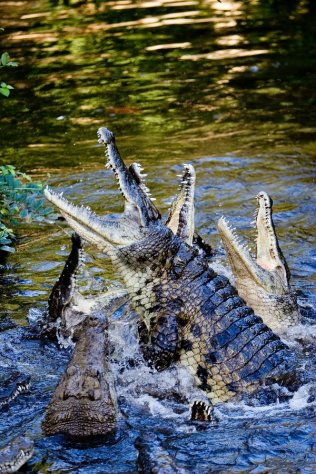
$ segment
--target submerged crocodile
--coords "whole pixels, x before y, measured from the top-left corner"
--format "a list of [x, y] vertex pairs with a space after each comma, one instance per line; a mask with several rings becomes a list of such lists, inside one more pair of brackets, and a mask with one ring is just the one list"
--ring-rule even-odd
[[188, 474], [188, 470], [178, 466], [176, 462], [173, 458], [163, 446], [158, 436], [153, 433], [147, 433], [137, 437], [134, 444], [138, 452], [137, 463], [139, 470], [142, 474]]
[[33, 448], [34, 444], [33, 441], [26, 437], [18, 436], [12, 440], [4, 447], [0, 449], [0, 473], [7, 474], [16, 472], [32, 457], [33, 453]]
[[236, 281], [236, 285], [239, 295], [246, 301], [271, 329], [278, 333], [282, 333], [287, 327], [295, 325], [299, 322], [299, 312], [296, 298], [291, 290], [289, 282], [290, 278], [290, 271], [279, 245], [272, 216], [272, 199], [262, 190], [257, 196], [257, 210], [256, 214], [257, 244], [256, 260], [251, 256], [250, 252], [237, 236], [234, 230], [225, 218], [221, 218], [218, 223], [218, 228]]
[[101, 219], [88, 209], [72, 205], [63, 197], [46, 188], [45, 195], [56, 206], [72, 228], [83, 238], [96, 246], [111, 257], [114, 267], [123, 279], [134, 307], [140, 316], [139, 332], [140, 342], [144, 356], [156, 369], [161, 370], [167, 367], [174, 361], [179, 361], [194, 374], [199, 385], [214, 403], [226, 401], [243, 393], [255, 391], [263, 381], [274, 381], [285, 382], [293, 368], [294, 357], [288, 348], [241, 299], [227, 278], [216, 274], [205, 259], [162, 223], [154, 205], [145, 191], [134, 193], [134, 182], [128, 179], [129, 175], [116, 147], [114, 135], [104, 127], [98, 131], [100, 142], [106, 145], [109, 165], [115, 172], [123, 195], [129, 208], [133, 209], [133, 225], [129, 228], [116, 226], [115, 233], [106, 219]]
[[42, 424], [43, 430], [46, 435], [52, 435], [60, 433], [73, 437], [80, 438], [113, 434], [116, 426], [116, 398], [108, 362], [108, 352], [109, 348], [107, 327], [108, 327], [107, 319], [101, 316], [88, 316], [82, 324], [82, 330], [74, 350], [72, 357], [62, 378], [55, 391], [47, 410], [45, 418]]

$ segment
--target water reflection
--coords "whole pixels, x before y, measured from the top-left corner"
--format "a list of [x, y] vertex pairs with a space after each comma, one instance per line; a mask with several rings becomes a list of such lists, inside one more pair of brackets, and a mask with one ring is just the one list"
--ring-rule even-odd
[[[207, 152], [217, 154], [223, 150], [248, 153], [260, 152], [263, 142], [266, 150], [292, 152], [294, 146], [298, 152], [312, 153], [315, 123], [313, 59], [315, 51], [315, 32], [311, 16], [312, 6], [307, 2], [283, 2], [269, 6], [262, 2], [211, 2], [158, 2], [90, 2], [68, 7], [59, 2], [51, 10], [47, 1], [36, 2], [29, 13], [25, 13], [27, 2], [14, 2], [15, 8], [5, 9], [4, 25], [6, 29], [3, 39], [12, 57], [20, 60], [21, 66], [15, 71], [10, 71], [10, 81], [18, 87], [11, 99], [4, 102], [4, 113], [1, 123], [10, 144], [2, 150], [3, 158], [31, 168], [44, 166], [35, 149], [25, 150], [28, 145], [46, 146], [46, 166], [74, 166], [78, 152], [73, 153], [73, 143], [79, 143], [84, 129], [85, 135], [92, 137], [97, 126], [105, 123], [116, 131], [121, 131], [132, 140], [140, 134], [150, 137], [154, 147], [165, 142], [165, 135], [185, 132], [192, 142], [202, 136], [205, 145], [201, 151], [199, 140], [194, 142], [193, 153], [197, 155]], [[173, 145], [178, 153], [186, 146], [180, 141]], [[167, 160], [168, 154], [160, 153], [152, 159]], [[53, 142], [63, 147], [55, 150], [49, 145]], [[80, 152], [80, 162], [87, 161], [85, 154]], [[218, 144], [224, 132], [226, 142]], [[62, 159], [63, 149], [69, 160]], [[58, 122], [60, 115], [66, 119]], [[19, 134], [14, 133], [19, 126]]]

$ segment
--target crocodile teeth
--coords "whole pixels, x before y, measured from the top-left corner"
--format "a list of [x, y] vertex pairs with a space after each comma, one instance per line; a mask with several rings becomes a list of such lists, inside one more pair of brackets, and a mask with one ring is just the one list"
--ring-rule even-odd
[[245, 254], [249, 254], [250, 257], [250, 255], [252, 250], [247, 243], [244, 242], [236, 232], [236, 228], [232, 226], [229, 222], [225, 217], [221, 217], [220, 221], [224, 224], [226, 228], [226, 232], [228, 232], [231, 234], [230, 237], [231, 242], [242, 252]]

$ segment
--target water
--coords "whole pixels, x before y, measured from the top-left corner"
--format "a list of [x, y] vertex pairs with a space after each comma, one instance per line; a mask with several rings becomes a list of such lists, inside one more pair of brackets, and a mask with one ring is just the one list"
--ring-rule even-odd
[[[15, 86], [12, 97], [1, 100], [0, 161], [12, 164], [66, 191], [73, 200], [90, 206], [99, 213], [121, 211], [122, 201], [111, 173], [104, 169], [103, 149], [96, 142], [96, 129], [104, 125], [115, 132], [120, 150], [127, 162], [140, 161], [148, 174], [148, 183], [160, 209], [165, 213], [178, 186], [177, 178], [183, 162], [193, 163], [197, 171], [196, 229], [217, 251], [216, 264], [225, 264], [226, 260], [216, 229], [217, 218], [225, 214], [251, 243], [255, 233], [250, 225], [255, 206], [254, 196], [263, 189], [274, 198], [275, 221], [281, 246], [292, 272], [292, 284], [307, 315], [304, 325], [288, 336], [288, 341], [301, 350], [303, 359], [310, 360], [315, 348], [315, 337], [311, 325], [315, 317], [315, 141], [316, 119], [315, 96], [315, 6], [313, 1], [290, 2], [166, 1], [132, 2], [128, 0], [68, 4], [43, 1], [22, 1], [2, 2], [3, 47], [20, 65], [15, 69], [1, 69], [1, 79]], [[154, 374], [142, 364], [131, 366], [130, 361], [139, 357], [132, 327], [118, 314], [111, 331], [117, 349], [112, 362], [122, 414], [116, 442], [97, 446], [73, 446], [57, 437], [43, 439], [40, 426], [48, 401], [70, 354], [50, 344], [22, 339], [27, 313], [43, 309], [52, 285], [60, 273], [69, 245], [69, 230], [62, 222], [54, 226], [34, 223], [21, 229], [22, 240], [1, 273], [1, 321], [13, 320], [19, 327], [1, 332], [0, 356], [3, 366], [14, 365], [32, 376], [32, 388], [1, 415], [0, 442], [25, 432], [35, 440], [35, 453], [27, 472], [136, 473], [137, 445], [145, 446], [148, 433], [155, 438], [153, 442], [181, 468], [193, 473], [228, 472], [316, 473], [315, 444], [315, 404], [310, 386], [301, 387], [291, 402], [258, 408], [232, 403], [216, 409], [218, 424], [198, 426], [188, 421], [187, 395], [196, 393], [186, 375], [173, 369], [162, 374]], [[119, 278], [108, 260], [89, 247], [86, 292], [93, 293]]]

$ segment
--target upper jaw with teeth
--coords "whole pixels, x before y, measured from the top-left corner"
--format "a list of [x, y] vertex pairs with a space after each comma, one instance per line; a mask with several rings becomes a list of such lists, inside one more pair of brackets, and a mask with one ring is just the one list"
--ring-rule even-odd
[[289, 290], [289, 274], [288, 267], [282, 252], [279, 246], [272, 217], [272, 201], [266, 192], [261, 191], [257, 197], [258, 206], [257, 207], [255, 224], [257, 232], [256, 243], [256, 259], [251, 255], [250, 248], [237, 236], [236, 229], [231, 226], [226, 218], [222, 217], [218, 223], [218, 229], [232, 265], [234, 274], [237, 278], [241, 276], [243, 272], [247, 272], [251, 278], [268, 291], [281, 295], [286, 294]]
[[239, 238], [234, 230], [223, 216], [219, 221], [218, 228], [236, 281], [235, 283], [239, 294], [256, 313], [263, 318], [264, 322], [276, 332], [281, 333], [288, 327], [299, 323], [299, 311], [295, 293], [291, 291], [289, 282], [290, 274], [287, 264], [279, 245], [273, 221], [272, 212], [273, 208], [271, 199], [266, 192], [261, 191], [257, 197], [257, 205], [255, 225], [257, 230], [256, 245], [256, 259], [251, 255], [250, 250]]
[[[114, 135], [107, 128], [100, 128], [98, 132], [99, 142], [105, 145], [106, 149], [107, 163], [113, 170], [117, 178], [119, 187], [124, 198], [125, 209], [121, 216], [114, 219], [100, 218], [88, 208], [73, 205], [64, 198], [62, 193], [58, 194], [46, 187], [45, 197], [56, 206], [74, 230], [84, 239], [95, 245], [103, 251], [112, 252], [117, 245], [128, 245], [141, 239], [161, 221], [161, 215], [153, 203], [149, 190], [145, 183], [142, 168], [138, 163], [134, 163], [127, 167], [123, 161], [116, 146]], [[175, 201], [171, 217], [172, 223], [167, 221], [167, 226], [171, 228], [173, 232], [183, 238], [188, 244], [192, 245], [194, 226], [194, 207], [193, 203], [194, 195], [195, 172], [191, 165], [185, 165], [179, 194]]]

